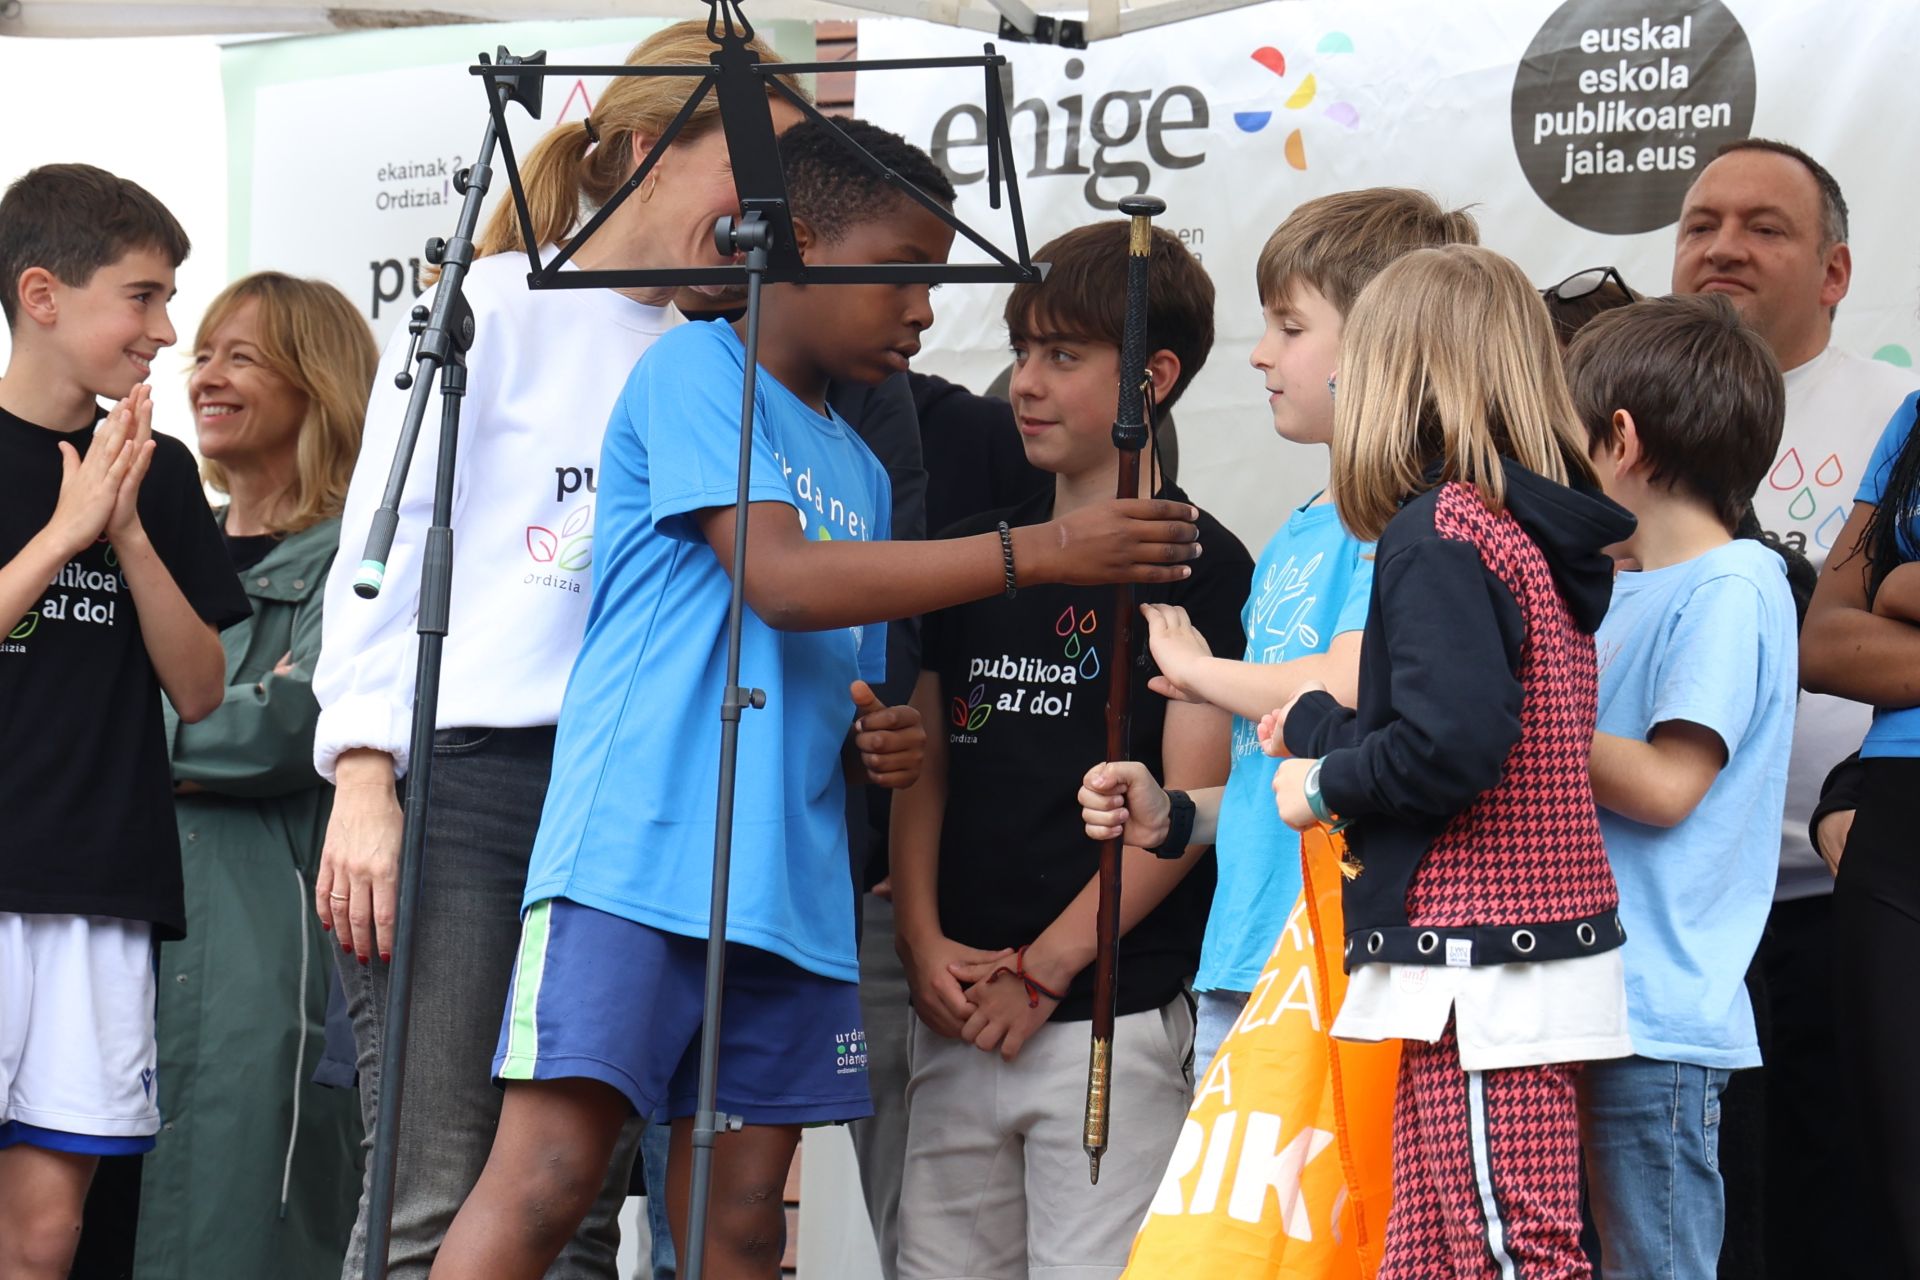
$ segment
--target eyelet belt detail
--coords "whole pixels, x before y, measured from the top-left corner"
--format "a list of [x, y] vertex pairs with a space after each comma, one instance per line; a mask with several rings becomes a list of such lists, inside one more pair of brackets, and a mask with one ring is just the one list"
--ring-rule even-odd
[[1445, 927], [1435, 926], [1400, 926], [1349, 930], [1344, 949], [1346, 966], [1350, 971], [1356, 964], [1459, 965], [1461, 954], [1467, 955], [1466, 965], [1477, 966], [1570, 959], [1604, 952], [1623, 944], [1626, 934], [1616, 911], [1611, 910], [1584, 918], [1557, 922]]

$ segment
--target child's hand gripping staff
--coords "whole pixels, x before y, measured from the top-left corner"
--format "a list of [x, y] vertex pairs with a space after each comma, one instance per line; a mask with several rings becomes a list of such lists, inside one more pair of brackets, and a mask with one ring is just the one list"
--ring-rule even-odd
[[[1113, 441], [1118, 451], [1117, 497], [1132, 500], [1139, 491], [1140, 452], [1150, 444], [1147, 356], [1151, 219], [1165, 210], [1165, 202], [1149, 195], [1124, 198], [1119, 207], [1131, 219], [1124, 322], [1119, 363], [1119, 394]], [[1107, 1146], [1113, 1032], [1117, 997], [1117, 955], [1120, 932], [1122, 840], [1117, 836], [1101, 841], [1091, 1040], [1083, 1143], [1089, 1158], [1091, 1182], [1098, 1183], [1101, 1157]], [[1131, 586], [1124, 582], [1117, 588], [1106, 720], [1108, 761], [1128, 759], [1130, 698], [1133, 661], [1132, 624], [1134, 605]]]

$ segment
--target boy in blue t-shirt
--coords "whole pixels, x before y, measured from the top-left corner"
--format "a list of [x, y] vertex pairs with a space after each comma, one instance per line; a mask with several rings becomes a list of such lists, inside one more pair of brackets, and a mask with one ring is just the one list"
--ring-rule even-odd
[[[663, 1112], [674, 1118], [668, 1194], [682, 1257], [712, 872], [718, 693], [723, 685], [744, 353], [737, 328], [718, 322], [685, 325], [660, 339], [636, 368], [610, 421], [601, 464], [594, 600], [558, 724], [553, 776], [531, 862], [522, 940], [493, 1070], [507, 1091], [489, 1164], [445, 1238], [436, 1277], [540, 1277], [592, 1205], [624, 1119]], [[828, 381], [873, 383], [904, 368], [932, 320], [928, 285], [768, 286], [763, 307], [752, 447], [741, 681], [769, 694], [741, 723], [718, 1106], [746, 1125], [717, 1142], [706, 1244], [710, 1277], [763, 1276], [776, 1267], [785, 1226], [780, 1194], [802, 1125], [869, 1115], [844, 817], [842, 755], [882, 786], [910, 785], [925, 737], [911, 708], [882, 708], [865, 683], [884, 669], [883, 622], [1038, 581], [1176, 581], [1189, 575], [1196, 512], [1186, 502], [1109, 502], [1035, 530], [934, 543], [890, 544], [887, 473], [825, 400]], [[803, 123], [780, 139], [798, 250], [809, 264], [943, 263], [954, 232], [871, 170], [822, 123]], [[954, 191], [928, 157], [896, 135], [855, 120], [838, 124], [886, 169], [950, 205]]]
[[1706, 295], [1645, 301], [1606, 314], [1584, 328], [1568, 352], [1569, 381], [1605, 491], [1639, 520], [1634, 535], [1614, 550], [1640, 567], [1620, 574], [1596, 641], [1600, 684], [1591, 776], [1608, 854], [1619, 888], [1633, 1057], [1587, 1064], [1579, 1083], [1587, 1172], [1607, 1280], [1656, 1276], [1703, 1280], [1715, 1275], [1726, 1211], [1717, 1155], [1719, 1100], [1731, 1071], [1761, 1063], [1745, 977], [1771, 906], [1797, 682], [1796, 612], [1780, 558], [1764, 545], [1732, 536], [1776, 450], [1784, 420], [1784, 384], [1767, 347], [1722, 297]]
[[[1260, 718], [1308, 687], [1325, 687], [1349, 705], [1356, 695], [1360, 645], [1372, 583], [1371, 549], [1343, 529], [1326, 492], [1293, 511], [1259, 555], [1242, 620], [1247, 643], [1242, 660], [1216, 656], [1179, 607], [1145, 605], [1152, 655], [1163, 673], [1151, 687], [1171, 698], [1214, 705], [1233, 714], [1231, 771], [1225, 787], [1192, 792], [1195, 843], [1215, 842], [1219, 874], [1194, 985], [1199, 999], [1194, 1052], [1199, 1081], [1237, 1019], [1301, 890], [1299, 835], [1278, 819], [1271, 787], [1279, 761], [1263, 754], [1255, 733]], [[1257, 263], [1257, 281], [1267, 326], [1249, 361], [1263, 372], [1276, 432], [1291, 443], [1328, 447], [1332, 439], [1334, 375], [1345, 314], [1372, 276], [1412, 249], [1478, 241], [1474, 222], [1464, 211], [1447, 212], [1422, 191], [1375, 187], [1323, 197], [1299, 205], [1271, 235]], [[1138, 769], [1107, 770], [1099, 793], [1117, 797]], [[1137, 793], [1132, 803], [1144, 813], [1162, 802]]]

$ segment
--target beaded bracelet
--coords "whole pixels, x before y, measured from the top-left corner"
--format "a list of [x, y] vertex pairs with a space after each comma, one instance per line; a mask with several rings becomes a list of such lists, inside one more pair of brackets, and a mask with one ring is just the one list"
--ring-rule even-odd
[[1010, 528], [1006, 521], [999, 521], [998, 531], [1001, 542], [1006, 598], [1011, 599], [1015, 597], [1017, 590], [1013, 547]]

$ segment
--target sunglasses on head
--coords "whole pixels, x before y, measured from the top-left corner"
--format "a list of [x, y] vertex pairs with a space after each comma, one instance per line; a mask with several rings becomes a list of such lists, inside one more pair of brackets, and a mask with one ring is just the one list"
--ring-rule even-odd
[[1629, 300], [1635, 296], [1619, 272], [1612, 265], [1583, 270], [1572, 275], [1555, 285], [1541, 291], [1543, 298], [1549, 303], [1574, 301], [1594, 293], [1610, 279]]

